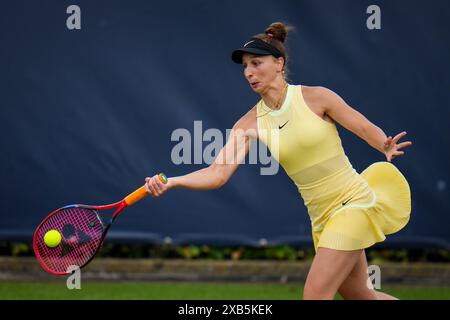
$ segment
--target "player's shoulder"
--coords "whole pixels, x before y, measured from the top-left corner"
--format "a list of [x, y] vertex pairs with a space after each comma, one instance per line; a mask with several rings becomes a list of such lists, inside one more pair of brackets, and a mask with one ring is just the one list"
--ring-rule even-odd
[[236, 125], [243, 126], [247, 125], [255, 121], [256, 121], [256, 117], [257, 111], [256, 105], [251, 108], [245, 113], [237, 120]]
[[[242, 132], [248, 132], [246, 133], [252, 132], [257, 129], [256, 116], [257, 112], [256, 109], [256, 105], [253, 107], [240, 117], [236, 122], [233, 127], [233, 129], [239, 129], [244, 131]], [[255, 134], [253, 133], [249, 135], [253, 136]]]
[[339, 99], [339, 96], [332, 90], [326, 87], [322, 86], [308, 86], [302, 85], [301, 88], [303, 97], [307, 102], [309, 104], [328, 104]]
[[301, 85], [302, 94], [305, 95], [309, 95], [313, 97], [317, 97], [322, 96], [322, 97], [331, 95], [335, 94], [332, 90], [326, 87], [322, 86], [313, 86]]

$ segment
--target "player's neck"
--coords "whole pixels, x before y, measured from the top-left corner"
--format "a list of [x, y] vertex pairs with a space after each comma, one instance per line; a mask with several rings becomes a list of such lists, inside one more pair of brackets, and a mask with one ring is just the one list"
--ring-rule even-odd
[[268, 87], [265, 91], [261, 93], [261, 97], [265, 104], [270, 108], [276, 110], [280, 108], [283, 104], [286, 97], [288, 83], [283, 79], [282, 79], [275, 82]]

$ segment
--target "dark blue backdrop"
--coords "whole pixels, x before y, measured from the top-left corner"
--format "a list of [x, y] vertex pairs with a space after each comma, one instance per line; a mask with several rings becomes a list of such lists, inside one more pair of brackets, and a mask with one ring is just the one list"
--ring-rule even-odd
[[[243, 78], [241, 67], [230, 62], [230, 51], [274, 21], [284, 21], [298, 28], [288, 39], [292, 83], [325, 86], [333, 90], [391, 136], [405, 130], [414, 145], [406, 150], [406, 155], [393, 161], [410, 182], [412, 194], [412, 219], [405, 229], [389, 238], [383, 245], [448, 246], [450, 218], [449, 191], [450, 136], [449, 131], [450, 69], [450, 1], [355, 1], [351, 0], [271, 1], [54, 1], [2, 1], [0, 13], [0, 113], [1, 181], [0, 240], [30, 240], [37, 224], [52, 210], [69, 203], [105, 204], [116, 201], [144, 183], [144, 177], [162, 171], [171, 176], [187, 173], [207, 165], [174, 165], [171, 160], [171, 151], [175, 144], [169, 137], [176, 128], [186, 128], [192, 133], [195, 119], [203, 121], [203, 129], [218, 128], [224, 133], [258, 100]], [[282, 169], [275, 177], [259, 175], [260, 165], [242, 165], [223, 189], [212, 191], [173, 190], [160, 199], [147, 199], [130, 208], [118, 219], [109, 236], [110, 240], [160, 242], [167, 236], [179, 243], [187, 242], [257, 244], [261, 238], [273, 243], [311, 244], [309, 218], [297, 190]], [[373, 162], [385, 160], [382, 154], [354, 135], [339, 127], [346, 152], [358, 173]], [[72, 3], [81, 7], [81, 30], [68, 30], [66, 9]], [[367, 30], [367, 6], [377, 4], [381, 9], [381, 30]]]

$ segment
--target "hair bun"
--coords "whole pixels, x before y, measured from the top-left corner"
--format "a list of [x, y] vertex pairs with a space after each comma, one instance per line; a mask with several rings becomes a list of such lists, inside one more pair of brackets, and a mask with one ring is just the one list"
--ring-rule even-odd
[[265, 30], [265, 34], [271, 37], [284, 43], [290, 28], [286, 27], [282, 22], [274, 22]]

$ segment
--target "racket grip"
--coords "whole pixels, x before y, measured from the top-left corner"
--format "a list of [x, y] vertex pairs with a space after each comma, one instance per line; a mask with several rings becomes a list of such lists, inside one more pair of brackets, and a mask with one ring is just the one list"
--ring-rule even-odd
[[126, 196], [124, 200], [128, 206], [130, 206], [142, 199], [148, 195], [146, 191], [145, 186], [143, 186], [133, 192], [127, 196]]
[[159, 180], [162, 182], [160, 183], [166, 184], [168, 181], [166, 175], [164, 173], [160, 173], [158, 176]]
[[[147, 196], [149, 195], [146, 191], [145, 186], [144, 185], [127, 196], [126, 196], [124, 200], [128, 206], [130, 206]], [[158, 175], [158, 177], [161, 182], [161, 183], [166, 184], [167, 182], [167, 177], [162, 173]]]

